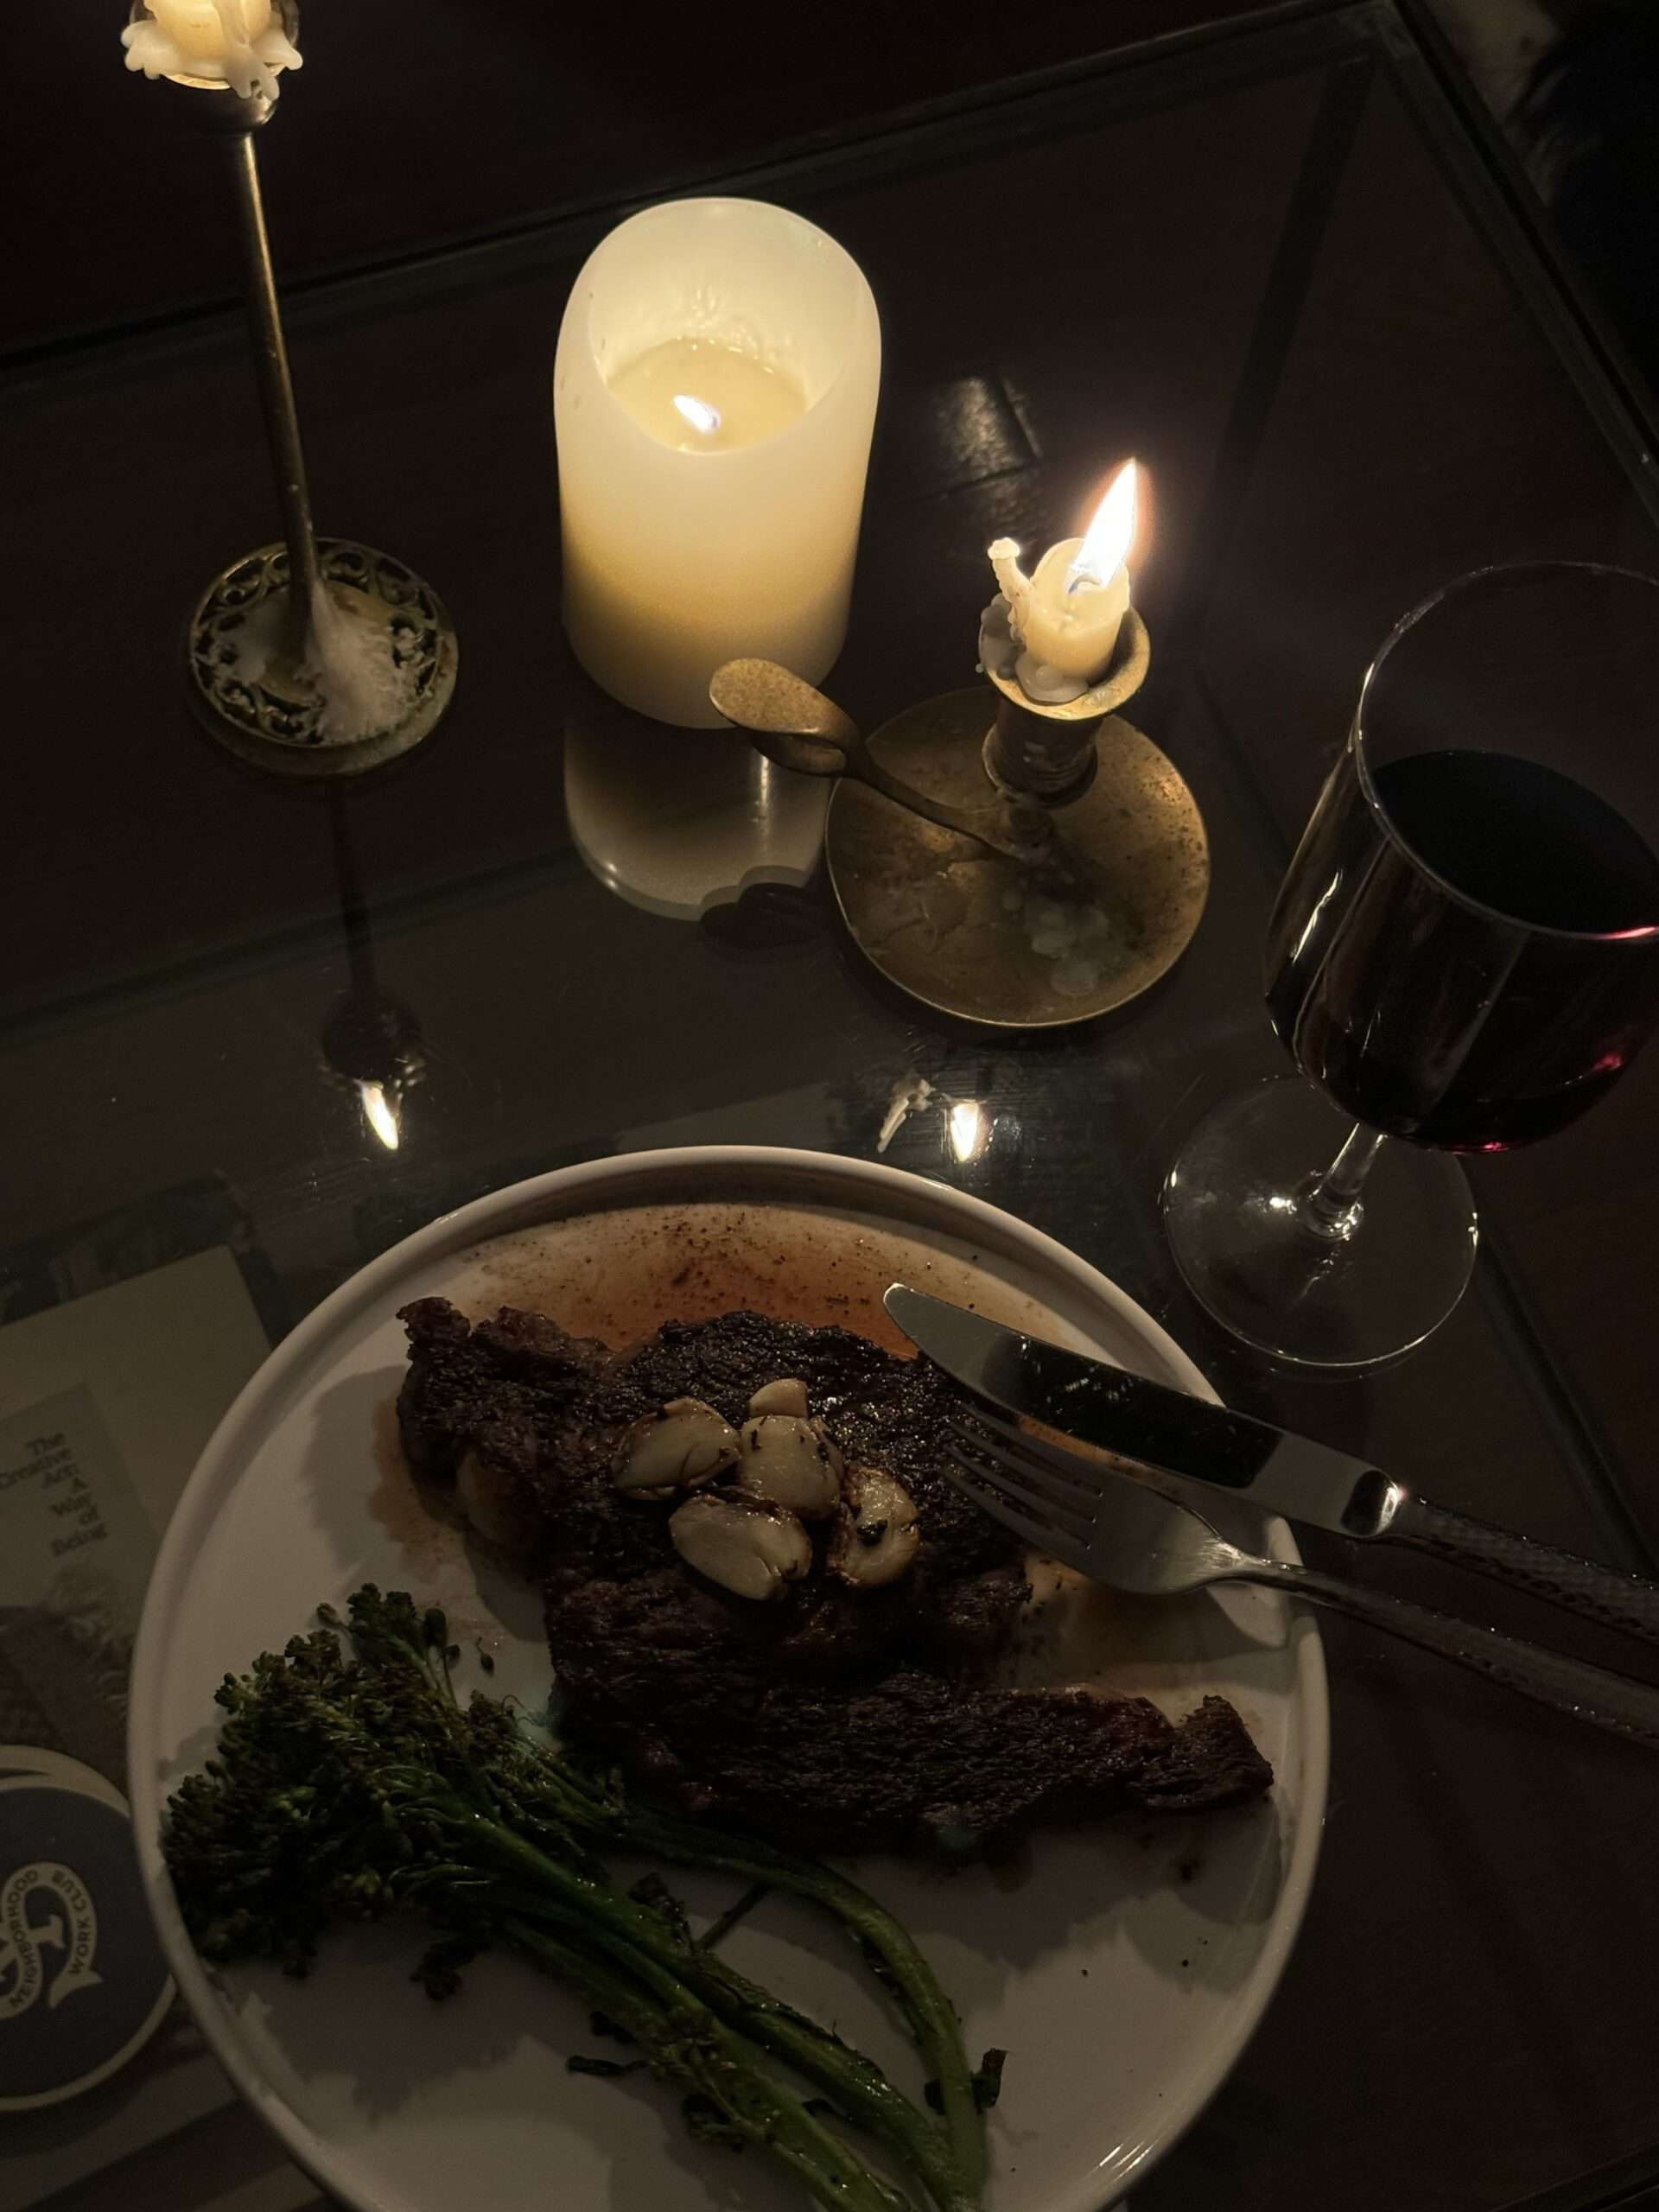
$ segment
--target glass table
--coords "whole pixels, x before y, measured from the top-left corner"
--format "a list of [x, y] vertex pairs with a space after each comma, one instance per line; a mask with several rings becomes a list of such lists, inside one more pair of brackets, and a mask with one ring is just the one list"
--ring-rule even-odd
[[[1478, 563], [1556, 552], [1659, 569], [1659, 493], [1640, 388], [1561, 269], [1531, 205], [1414, 8], [1285, 7], [978, 92], [743, 168], [736, 188], [795, 206], [841, 238], [870, 275], [885, 323], [887, 376], [850, 639], [830, 687], [863, 726], [971, 677], [990, 538], [1049, 542], [1125, 452], [1143, 462], [1155, 506], [1137, 588], [1154, 652], [1135, 717], [1178, 761], [1208, 820], [1215, 877], [1200, 933], [1163, 986], [1098, 1026], [1041, 1039], [959, 1031], [888, 991], [841, 935], [823, 878], [802, 864], [799, 798], [766, 786], [759, 810], [780, 842], [748, 885], [663, 883], [663, 841], [741, 741], [698, 737], [695, 772], [593, 695], [562, 644], [549, 374], [559, 314], [574, 270], [620, 211], [596, 207], [306, 289], [290, 323], [321, 526], [391, 547], [445, 594], [463, 643], [457, 703], [439, 736], [385, 777], [324, 792], [260, 779], [197, 734], [179, 677], [182, 620], [213, 567], [273, 530], [245, 342], [230, 316], [195, 315], [41, 352], [8, 372], [0, 457], [7, 506], [10, 858], [1, 888], [0, 1441], [90, 1405], [140, 1512], [124, 1523], [133, 1575], [209, 1428], [267, 1344], [390, 1242], [473, 1195], [563, 1162], [662, 1143], [760, 1141], [869, 1155], [971, 1189], [1064, 1239], [1170, 1326], [1228, 1397], [1391, 1465], [1447, 1503], [1649, 1572], [1659, 1538], [1649, 1412], [1659, 1062], [1638, 1067], [1589, 1122], [1544, 1148], [1474, 1171], [1486, 1232], [1474, 1288], [1448, 1326], [1402, 1367], [1350, 1382], [1277, 1372], [1217, 1334], [1179, 1287], [1156, 1215], [1166, 1163], [1210, 1105], [1281, 1065], [1262, 1012], [1258, 954], [1268, 903], [1376, 643], [1426, 589]], [[1134, 2193], [1137, 2212], [1192, 2205], [1465, 2212], [1641, 2203], [1659, 2177], [1649, 2056], [1659, 2031], [1659, 1910], [1647, 1872], [1659, 1774], [1646, 1757], [1330, 1620], [1334, 1772], [1325, 1852], [1308, 1922], [1264, 2027], [1204, 2120]], [[0, 2207], [288, 2212], [315, 2202], [176, 2018], [113, 2080], [0, 2129]], [[1364, 1560], [1376, 1581], [1630, 1666], [1619, 1643], [1414, 1559]], [[62, 1714], [7, 1651], [0, 1610], [1, 1736], [118, 1759], [109, 1724]], [[365, 1021], [406, 1078], [391, 1123], [365, 1099], [358, 1058]]]

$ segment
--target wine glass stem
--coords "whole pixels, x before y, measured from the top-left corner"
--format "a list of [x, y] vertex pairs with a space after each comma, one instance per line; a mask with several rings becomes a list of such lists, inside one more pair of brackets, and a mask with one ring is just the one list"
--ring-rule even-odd
[[1327, 1169], [1310, 1180], [1298, 1196], [1297, 1211], [1304, 1228], [1327, 1243], [1344, 1243], [1355, 1233], [1363, 1215], [1361, 1191], [1386, 1138], [1357, 1122]]

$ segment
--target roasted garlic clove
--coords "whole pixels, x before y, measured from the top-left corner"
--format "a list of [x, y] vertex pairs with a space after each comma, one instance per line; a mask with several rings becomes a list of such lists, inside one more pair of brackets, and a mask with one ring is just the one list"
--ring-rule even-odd
[[669, 1519], [669, 1531], [677, 1550], [687, 1564], [726, 1590], [749, 1599], [765, 1600], [779, 1595], [786, 1583], [805, 1575], [812, 1561], [811, 1544], [804, 1529], [793, 1514], [760, 1499], [726, 1491], [702, 1491], [681, 1504]]
[[876, 1588], [892, 1582], [908, 1569], [919, 1546], [920, 1535], [915, 1503], [905, 1488], [883, 1470], [855, 1465], [846, 1470], [842, 1503], [825, 1555], [828, 1570], [856, 1588]]
[[741, 1452], [735, 1478], [738, 1488], [751, 1496], [770, 1501], [806, 1519], [825, 1519], [836, 1511], [840, 1500], [843, 1462], [837, 1448], [823, 1433], [821, 1425], [792, 1415], [768, 1414], [746, 1422], [741, 1432]]
[[741, 1449], [738, 1433], [712, 1407], [696, 1398], [680, 1397], [632, 1424], [624, 1433], [620, 1459], [613, 1478], [618, 1489], [628, 1494], [667, 1497], [678, 1489], [696, 1488], [736, 1463]]
[[808, 1399], [804, 1382], [798, 1378], [785, 1378], [769, 1382], [755, 1391], [749, 1401], [748, 1412], [753, 1417], [777, 1415], [791, 1416], [804, 1421], [808, 1413]]

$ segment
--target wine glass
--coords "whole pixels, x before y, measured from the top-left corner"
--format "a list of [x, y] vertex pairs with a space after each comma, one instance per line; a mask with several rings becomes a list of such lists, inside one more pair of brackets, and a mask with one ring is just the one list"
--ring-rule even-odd
[[1170, 1171], [1163, 1192], [1166, 1228], [1186, 1283], [1211, 1315], [1261, 1351], [1309, 1366], [1357, 1368], [1394, 1357], [1424, 1339], [1457, 1305], [1473, 1268], [1478, 1219], [1456, 1153], [1496, 1153], [1554, 1134], [1592, 1106], [1627, 1068], [1659, 1012], [1659, 582], [1608, 566], [1553, 561], [1481, 569], [1452, 582], [1400, 621], [1364, 678], [1352, 728], [1293, 861], [1269, 923], [1264, 972], [1268, 1016], [1306, 1081], [1282, 1077], [1218, 1109], [1199, 1127]]

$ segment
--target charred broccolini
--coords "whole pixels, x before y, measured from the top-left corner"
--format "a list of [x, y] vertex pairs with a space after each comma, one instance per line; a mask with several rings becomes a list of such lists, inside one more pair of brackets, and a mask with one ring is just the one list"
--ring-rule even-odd
[[[688, 2123], [702, 2135], [764, 2146], [789, 2167], [818, 2202], [853, 2212], [901, 2212], [907, 2200], [823, 2123], [823, 2102], [878, 2139], [943, 2212], [972, 2212], [985, 2178], [982, 2110], [1001, 2055], [973, 2072], [950, 2005], [909, 1936], [869, 1895], [826, 1866], [635, 1803], [614, 1777], [590, 1773], [526, 1728], [508, 1705], [480, 1694], [462, 1705], [451, 1681], [455, 1652], [442, 1613], [367, 1586], [351, 1599], [344, 1619], [324, 1607], [321, 1628], [225, 1681], [216, 1696], [226, 1716], [215, 1756], [172, 1797], [163, 1846], [187, 1928], [210, 1962], [261, 1958], [303, 1974], [334, 1925], [410, 1913], [435, 1933], [416, 1974], [434, 1996], [448, 1994], [467, 1959], [493, 1946], [511, 1949], [545, 1969], [625, 2031], [652, 2072], [683, 2092]], [[940, 2118], [903, 2095], [874, 2063], [734, 1970], [687, 1930], [660, 1885], [628, 1892], [611, 1882], [595, 1852], [607, 1846], [723, 1870], [799, 1896], [839, 1920], [906, 2018], [933, 2078], [929, 2088]], [[778, 2069], [780, 2060], [821, 2094], [804, 2098]]]

